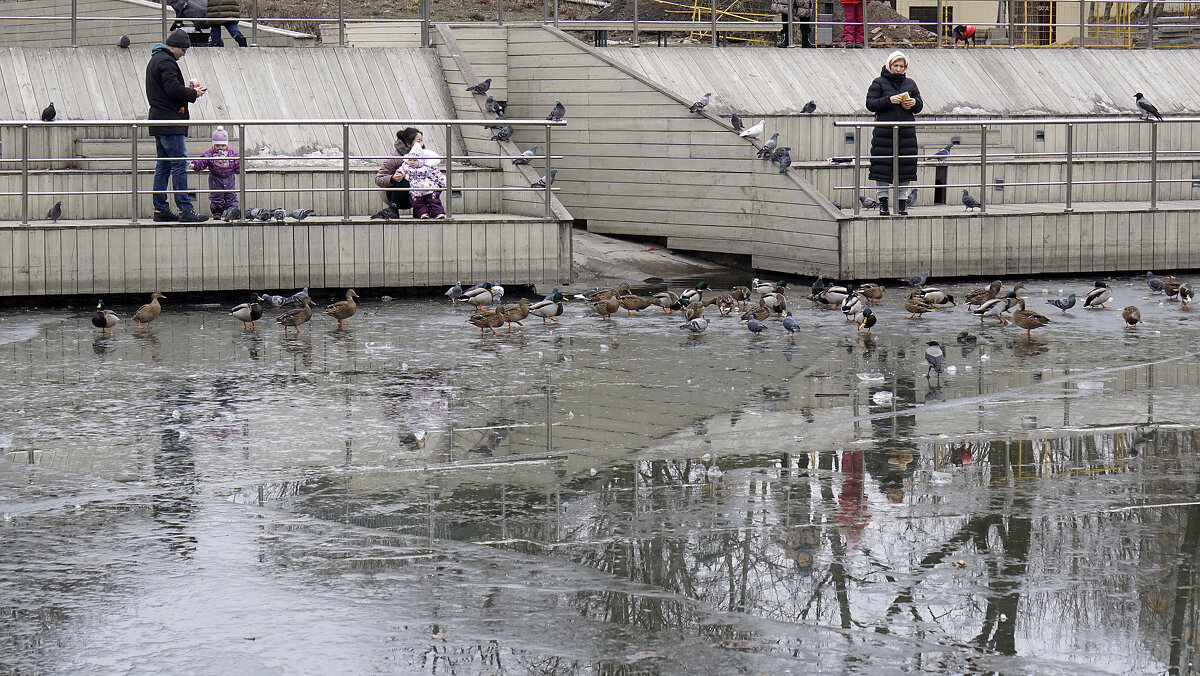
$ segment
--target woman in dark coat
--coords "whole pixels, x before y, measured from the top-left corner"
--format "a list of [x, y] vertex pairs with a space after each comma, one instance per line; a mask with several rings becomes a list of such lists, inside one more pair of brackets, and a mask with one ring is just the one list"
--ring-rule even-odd
[[[901, 51], [894, 51], [889, 55], [887, 63], [869, 87], [866, 98], [866, 107], [876, 114], [876, 121], [913, 121], [923, 108], [923, 100], [915, 82], [906, 76], [908, 59]], [[887, 195], [893, 182], [893, 127], [881, 126], [873, 129], [869, 178], [876, 183], [881, 216], [889, 215]], [[911, 190], [908, 186], [916, 180], [918, 147], [915, 127], [902, 125], [899, 129], [899, 165], [897, 214], [907, 216], [907, 202]]]

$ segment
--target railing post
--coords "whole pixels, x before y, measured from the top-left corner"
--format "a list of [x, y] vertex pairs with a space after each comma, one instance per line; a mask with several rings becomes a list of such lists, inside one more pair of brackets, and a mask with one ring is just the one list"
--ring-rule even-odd
[[547, 124], [545, 141], [546, 145], [546, 151], [545, 174], [546, 178], [545, 193], [545, 215], [547, 219], [552, 217], [552, 209], [551, 205], [552, 191], [552, 180], [551, 176], [552, 166], [551, 125]]
[[545, 24], [549, 22], [549, 0], [543, 0], [543, 18], [542, 23]]
[[343, 217], [343, 221], [350, 221], [350, 207], [351, 203], [350, 196], [350, 155], [349, 151], [350, 139], [350, 125], [342, 122], [343, 140]]
[[138, 189], [137, 185], [138, 175], [138, 126], [135, 124], [131, 126], [131, 180], [130, 205], [131, 223], [138, 224], [138, 206], [137, 202], [138, 196]]
[[559, 28], [559, 0], [554, 0], [553, 5], [553, 14], [554, 12], [553, 21], [555, 29]]
[[639, 17], [638, 0], [633, 0], [633, 30], [632, 47], [640, 47], [639, 38]]
[[861, 160], [861, 127], [855, 125], [854, 130], [854, 162], [853, 166], [854, 180], [854, 195], [853, 212], [855, 216], [859, 216], [861, 209], [861, 197], [862, 197], [860, 164]]
[[1016, 4], [1015, 0], [1008, 0], [1007, 4], [1008, 20], [1009, 48], [1015, 48], [1016, 43], [1015, 28], [1016, 30], [1015, 13]]
[[987, 129], [986, 125], [980, 125], [980, 194], [978, 200], [981, 213], [986, 213], [987, 203], [986, 189], [988, 184], [987, 179]]
[[503, 0], [497, 0], [497, 26], [503, 25], [504, 21], [504, 9]]
[[252, 28], [250, 45], [256, 47], [257, 47], [259, 7], [258, 0], [253, 0], [252, 7]]
[[711, 30], [710, 41], [712, 47], [717, 47], [717, 15], [716, 0], [710, 0], [711, 24]]
[[1079, 0], [1079, 20], [1078, 25], [1079, 35], [1077, 43], [1077, 48], [1084, 48], [1086, 39], [1086, 30], [1087, 26], [1086, 19], [1086, 4], [1085, 0]]
[[1154, 31], [1155, 27], [1154, 8], [1154, 4], [1153, 0], [1147, 0], [1147, 49], [1154, 50]]
[[452, 159], [453, 125], [448, 123], [446, 126], [445, 148], [446, 160], [446, 169], [444, 173], [447, 185], [446, 190], [446, 200], [443, 206], [447, 219], [453, 219], [452, 203], [453, 199], [453, 178]]
[[944, 47], [944, 0], [938, 0], [937, 7], [937, 38], [936, 47], [940, 49]]
[[28, 125], [22, 125], [22, 157], [21, 161], [22, 175], [22, 206], [21, 204], [22, 216], [21, 225], [28, 225], [29, 221], [29, 129]]
[[899, 204], [898, 193], [899, 195], [900, 169], [900, 155], [899, 157], [900, 143], [899, 139], [900, 133], [900, 125], [893, 125], [892, 134], [892, 141], [893, 147], [891, 192], [892, 204], [892, 208], [898, 208]]
[[867, 11], [870, 0], [863, 0], [862, 5], [862, 18], [861, 25], [863, 40], [862, 46], [866, 48], [870, 47], [869, 28], [868, 23], [868, 13]]
[[1067, 123], [1066, 128], [1066, 161], [1065, 192], [1065, 212], [1070, 213], [1073, 211], [1073, 147], [1074, 123]]
[[1151, 122], [1151, 129], [1150, 168], [1150, 211], [1157, 211], [1158, 191], [1157, 175], [1158, 173], [1158, 131], [1160, 126], [1158, 122]]
[[246, 126], [243, 124], [238, 124], [238, 131], [239, 175], [238, 181], [239, 199], [240, 210], [244, 217], [247, 209], [246, 194], [246, 182], [247, 160], [245, 151], [246, 147], [246, 136], [245, 132]]
[[429, 9], [429, 0], [421, 0], [421, 41], [422, 47], [429, 47], [431, 43], [430, 18]]
[[338, 19], [339, 41], [339, 47], [345, 47], [345, 23], [344, 4], [344, 0], [338, 0]]
[[78, 0], [71, 0], [71, 45], [74, 49], [78, 47], [77, 31], [78, 11]]
[[787, 35], [787, 47], [790, 48], [795, 44], [794, 36], [795, 26], [795, 19], [794, 2], [791, 8], [793, 11], [789, 12], [788, 16]]
[[161, 18], [161, 39], [160, 41], [165, 43], [168, 33], [168, 25], [167, 5], [166, 0], [160, 0]]

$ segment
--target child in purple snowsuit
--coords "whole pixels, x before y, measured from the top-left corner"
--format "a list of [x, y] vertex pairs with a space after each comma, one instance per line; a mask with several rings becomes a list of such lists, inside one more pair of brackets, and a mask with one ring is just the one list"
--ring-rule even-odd
[[[213, 145], [202, 154], [202, 158], [192, 161], [192, 170], [197, 171], [209, 171], [209, 189], [214, 192], [210, 193], [210, 205], [213, 219], [219, 219], [225, 211], [237, 207], [239, 203], [236, 187], [236, 177], [241, 167], [237, 152], [228, 146], [228, 132], [220, 125], [212, 134]], [[231, 192], [215, 192], [227, 190]]]
[[444, 174], [436, 167], [437, 161], [424, 158], [425, 154], [422, 149], [414, 148], [400, 165], [400, 169], [412, 189], [410, 193], [414, 218], [425, 219], [432, 217], [439, 219], [445, 219], [445, 211], [440, 199], [440, 191], [447, 186]]

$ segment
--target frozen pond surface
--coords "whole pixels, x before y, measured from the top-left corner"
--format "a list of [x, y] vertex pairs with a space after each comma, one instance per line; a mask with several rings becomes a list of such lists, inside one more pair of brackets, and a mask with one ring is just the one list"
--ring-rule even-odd
[[[285, 337], [271, 319], [250, 333], [220, 307], [165, 305], [162, 317], [141, 334], [126, 317], [112, 337], [99, 337], [82, 312], [9, 311], [0, 317], [0, 543], [0, 673], [886, 674], [890, 673], [1195, 674], [1200, 506], [1198, 312], [1148, 294], [1143, 280], [1114, 279], [1115, 310], [1060, 313], [1043, 299], [1092, 287], [1089, 279], [1026, 281], [1031, 305], [1055, 322], [1027, 337], [1017, 327], [982, 324], [959, 306], [907, 321], [897, 283], [881, 302], [873, 336], [789, 292], [802, 332], [789, 338], [774, 317], [761, 337], [711, 309], [708, 335], [693, 339], [658, 308], [603, 323], [574, 302], [556, 326], [533, 320], [493, 338], [465, 323], [469, 310], [438, 297], [384, 301], [366, 296], [345, 329], [319, 315], [299, 337]], [[951, 370], [928, 381], [922, 353], [928, 340], [943, 342]], [[1139, 304], [1146, 323], [1126, 330], [1119, 308]], [[946, 288], [960, 299], [974, 284]]]

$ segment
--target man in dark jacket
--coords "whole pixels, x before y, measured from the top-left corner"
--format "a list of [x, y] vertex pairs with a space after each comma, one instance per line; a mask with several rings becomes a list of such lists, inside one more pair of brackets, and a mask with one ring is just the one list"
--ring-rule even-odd
[[[208, 216], [195, 214], [187, 185], [187, 153], [185, 139], [187, 128], [184, 124], [167, 126], [149, 126], [149, 133], [156, 138], [157, 162], [153, 182], [154, 221], [163, 222], [179, 221], [193, 223], [206, 221]], [[179, 28], [168, 36], [164, 44], [155, 44], [146, 70], [146, 94], [150, 106], [148, 120], [171, 120], [180, 121], [189, 119], [188, 106], [207, 91], [203, 86], [195, 82], [190, 85], [184, 82], [177, 60], [182, 58], [191, 44], [188, 34]], [[166, 190], [169, 176], [175, 191], [174, 198], [180, 214], [176, 214], [170, 211]]]

